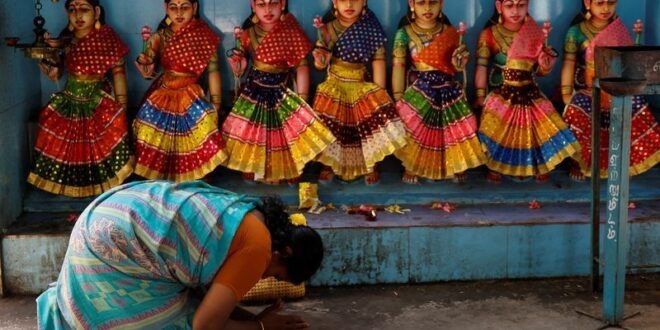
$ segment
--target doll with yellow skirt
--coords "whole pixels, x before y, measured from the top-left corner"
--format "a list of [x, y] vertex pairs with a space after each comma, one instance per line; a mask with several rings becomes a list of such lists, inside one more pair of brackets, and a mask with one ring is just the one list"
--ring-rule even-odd
[[[562, 74], [562, 94], [566, 107], [563, 117], [575, 135], [582, 148], [580, 153], [574, 155], [574, 163], [570, 172], [571, 179], [582, 181], [587, 176], [591, 176], [591, 155], [593, 147], [591, 143], [592, 127], [592, 84], [594, 73], [594, 48], [601, 46], [633, 46], [633, 40], [624, 24], [616, 15], [617, 1], [595, 0], [584, 0], [581, 14], [577, 15], [567, 33], [565, 40]], [[648, 104], [643, 96], [634, 96], [633, 101], [631, 132], [630, 165], [629, 172], [631, 176], [640, 174], [657, 165], [660, 160], [660, 126], [651, 112]], [[601, 92], [601, 119], [600, 142], [601, 157], [599, 166], [601, 179], [607, 177], [608, 162], [610, 97], [607, 93]], [[634, 29], [639, 35], [644, 27], [639, 20], [635, 25]]]
[[[456, 72], [464, 71], [469, 55], [465, 45], [460, 43], [459, 32], [442, 12], [443, 0], [407, 0], [411, 11], [402, 20], [394, 40], [392, 85], [398, 112], [407, 129], [407, 145], [394, 153], [405, 166], [404, 182], [413, 184], [418, 182], [418, 176], [433, 180], [452, 179], [456, 182], [465, 181], [465, 170], [483, 165], [486, 159], [477, 135], [477, 119], [473, 113], [460, 84], [452, 79]], [[406, 64], [410, 58], [412, 83], [404, 93], [407, 78]]]
[[[548, 173], [564, 160], [580, 150], [576, 139], [550, 101], [543, 95], [534, 79], [535, 75], [546, 75], [550, 72], [557, 57], [556, 52], [546, 44], [551, 27], [547, 21], [542, 29], [528, 13], [529, 0], [495, 0], [496, 13], [494, 18], [480, 34], [478, 50], [478, 63], [475, 82], [478, 98], [477, 103], [483, 107], [479, 131], [479, 137], [488, 157], [487, 165], [489, 169], [488, 180], [494, 182], [500, 182], [502, 173], [520, 181], [533, 177], [539, 182], [546, 182], [549, 178]], [[493, 59], [495, 69], [488, 78], [488, 64]], [[494, 87], [484, 100], [489, 80]]]
[[[146, 94], [146, 100], [140, 109], [133, 124], [134, 135], [136, 140], [136, 151], [137, 163], [135, 173], [149, 179], [164, 179], [179, 182], [203, 178], [225, 160], [224, 145], [218, 126], [218, 114], [221, 102], [221, 84], [217, 53], [220, 37], [198, 16], [199, 4], [197, 0], [164, 0], [166, 17], [161, 23], [157, 31], [147, 42], [146, 51], [138, 57], [136, 65], [145, 78], [153, 78], [155, 74], [155, 62], [158, 57], [163, 71]], [[204, 71], [208, 71], [210, 102], [205, 98], [205, 94], [198, 82]]]
[[[287, 0], [250, 0], [253, 13], [246, 21], [237, 36], [241, 41], [229, 59], [236, 79], [240, 79], [247, 68], [247, 56], [251, 58], [252, 66], [249, 70], [246, 84], [222, 127], [228, 158], [225, 164], [228, 168], [243, 172], [244, 179], [276, 184], [283, 180], [293, 183], [297, 181], [307, 163], [315, 158], [329, 145], [335, 141], [334, 136], [323, 124], [306, 101], [309, 89], [309, 69], [305, 57], [313, 47], [294, 16], [287, 11]], [[297, 93], [288, 88], [290, 73], [295, 67]]]
[[[104, 23], [103, 9], [98, 0], [66, 0], [65, 5], [68, 16], [69, 24], [57, 39], [46, 36], [47, 42], [51, 47], [64, 49], [64, 64], [43, 60], [40, 68], [51, 80], [59, 80], [65, 68], [69, 73], [64, 90], [53, 95], [49, 103], [40, 114], [37, 139], [35, 147], [35, 161], [28, 178], [29, 183], [47, 192], [73, 197], [85, 197], [98, 195], [111, 188], [120, 185], [133, 171], [134, 160], [129, 140], [126, 113], [127, 96], [124, 58], [128, 49], [113, 29]], [[114, 87], [109, 84], [105, 77], [108, 72], [112, 73]]]
[[[393, 101], [385, 89], [386, 75], [385, 44], [387, 40], [383, 29], [373, 12], [368, 8], [366, 0], [333, 0], [333, 6], [319, 24], [315, 24], [319, 30], [319, 39], [313, 52], [315, 68], [328, 70], [327, 80], [318, 86], [313, 107], [322, 120], [337, 138], [317, 159], [325, 165], [319, 178], [320, 183], [331, 181], [334, 175], [345, 181], [351, 181], [364, 175], [366, 184], [374, 184], [379, 182], [379, 173], [376, 168], [376, 164], [406, 144], [406, 135], [404, 126], [398, 115]], [[373, 84], [367, 80], [369, 63], [372, 67]]]

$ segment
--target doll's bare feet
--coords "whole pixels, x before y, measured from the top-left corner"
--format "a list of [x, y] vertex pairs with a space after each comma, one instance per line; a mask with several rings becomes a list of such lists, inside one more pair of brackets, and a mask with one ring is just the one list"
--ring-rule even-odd
[[291, 179], [287, 180], [288, 185], [292, 187], [295, 187], [300, 181], [300, 177], [298, 177]]
[[255, 177], [254, 173], [242, 173], [241, 177], [244, 182], [248, 184], [255, 184], [255, 180], [254, 182]]
[[537, 183], [543, 183], [547, 182], [550, 178], [549, 174], [540, 174], [535, 176], [535, 179]]
[[318, 180], [320, 184], [327, 184], [331, 183], [334, 177], [334, 173], [331, 168], [326, 166], [327, 167], [324, 167], [320, 173], [319, 178]]
[[487, 178], [487, 181], [493, 183], [501, 183], [502, 181], [502, 175], [499, 173], [493, 171], [489, 171], [486, 178]]
[[402, 182], [407, 183], [405, 184], [410, 184], [414, 185], [418, 184], [418, 178], [415, 174], [409, 173], [411, 172], [406, 171], [402, 177]]
[[570, 170], [569, 175], [570, 179], [576, 182], [583, 182], [587, 179], [586, 178], [584, 174], [578, 166], [572, 166]]
[[369, 185], [374, 185], [379, 183], [380, 181], [380, 174], [378, 170], [375, 170], [365, 175], [364, 179], [366, 184]]
[[465, 172], [460, 172], [462, 173], [456, 173], [453, 178], [452, 181], [455, 183], [463, 183], [467, 180], [466, 179], [467, 176]]

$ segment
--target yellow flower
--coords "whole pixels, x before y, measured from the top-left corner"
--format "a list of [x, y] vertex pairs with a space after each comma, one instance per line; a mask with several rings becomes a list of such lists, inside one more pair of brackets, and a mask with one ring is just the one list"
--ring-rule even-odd
[[307, 221], [304, 215], [300, 213], [295, 213], [297, 214], [291, 214], [289, 218], [291, 223], [296, 226], [307, 226]]

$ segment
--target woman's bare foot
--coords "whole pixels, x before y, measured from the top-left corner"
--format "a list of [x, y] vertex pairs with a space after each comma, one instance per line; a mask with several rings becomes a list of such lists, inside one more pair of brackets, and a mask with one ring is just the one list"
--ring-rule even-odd
[[418, 181], [418, 177], [414, 174], [410, 173], [411, 172], [406, 171], [402, 177], [402, 182], [409, 184], [415, 185], [419, 183]]
[[460, 172], [462, 173], [456, 173], [453, 178], [452, 181], [455, 183], [463, 183], [467, 180], [466, 179], [467, 176], [465, 172]]
[[486, 178], [487, 178], [487, 181], [493, 183], [501, 183], [502, 181], [502, 175], [499, 173], [493, 171], [489, 171]]
[[334, 177], [334, 173], [332, 169], [330, 167], [326, 166], [321, 171], [318, 180], [320, 184], [328, 184], [332, 182]]

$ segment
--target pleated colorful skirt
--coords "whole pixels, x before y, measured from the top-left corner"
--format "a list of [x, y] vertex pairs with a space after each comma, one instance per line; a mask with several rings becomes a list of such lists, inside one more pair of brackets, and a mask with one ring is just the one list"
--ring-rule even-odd
[[407, 145], [394, 153], [401, 160], [407, 172], [414, 175], [434, 180], [452, 178], [468, 169], [480, 166], [487, 161], [477, 135], [477, 120], [472, 111], [459, 84], [453, 81], [449, 75], [436, 71], [418, 72], [418, 78], [408, 89], [401, 100], [396, 103], [398, 112], [406, 128], [407, 134]]
[[179, 76], [165, 73], [157, 83], [158, 87], [153, 91], [139, 111], [133, 125], [136, 142], [136, 152], [137, 162], [135, 173], [149, 179], [165, 179], [178, 182], [200, 179], [212, 171], [226, 159], [222, 137], [218, 129], [218, 114], [212, 104], [205, 100], [202, 88], [196, 82], [198, 77], [188, 76]]
[[55, 94], [40, 115], [38, 134], [35, 149], [35, 161], [28, 178], [28, 182], [41, 189], [54, 194], [59, 194], [71, 197], [83, 197], [94, 196], [121, 184], [133, 171], [134, 160], [128, 137], [128, 130], [125, 110], [104, 88], [107, 84], [104, 80], [94, 81], [79, 80], [70, 76], [63, 92]]
[[253, 69], [248, 76], [247, 83], [222, 128], [223, 135], [226, 142], [226, 150], [228, 157], [224, 165], [231, 169], [254, 174], [256, 180], [274, 181], [295, 179], [302, 175], [304, 167], [334, 141], [335, 137], [320, 121], [312, 109], [302, 98], [286, 87], [287, 73], [271, 73]]
[[[652, 168], [660, 162], [660, 127], [650, 110], [645, 99], [639, 95], [633, 98], [630, 162], [629, 172], [631, 176], [640, 174]], [[591, 114], [592, 100], [591, 91], [583, 90], [577, 92], [573, 97], [570, 104], [566, 107], [563, 117], [576, 137], [581, 146], [581, 152], [573, 156], [578, 163], [583, 174], [591, 177], [591, 161], [592, 145], [591, 141], [592, 127], [592, 119]], [[610, 96], [603, 93], [601, 100], [601, 113], [600, 148], [601, 156], [599, 165], [601, 178], [607, 178], [610, 116]]]
[[404, 125], [398, 115], [393, 101], [386, 91], [375, 84], [363, 81], [366, 70], [365, 65], [357, 65], [333, 63], [330, 67], [327, 80], [318, 86], [313, 107], [323, 122], [337, 138], [318, 158], [320, 162], [330, 167], [337, 176], [344, 180], [352, 180], [372, 172], [376, 164], [402, 147], [406, 144], [406, 134]]
[[503, 86], [490, 93], [485, 101], [479, 132], [479, 137], [488, 158], [487, 165], [490, 170], [510, 176], [525, 177], [547, 174], [566, 158], [571, 156], [579, 151], [579, 144], [552, 104], [540, 91], [534, 82], [531, 72], [525, 71], [504, 69], [505, 82]]

